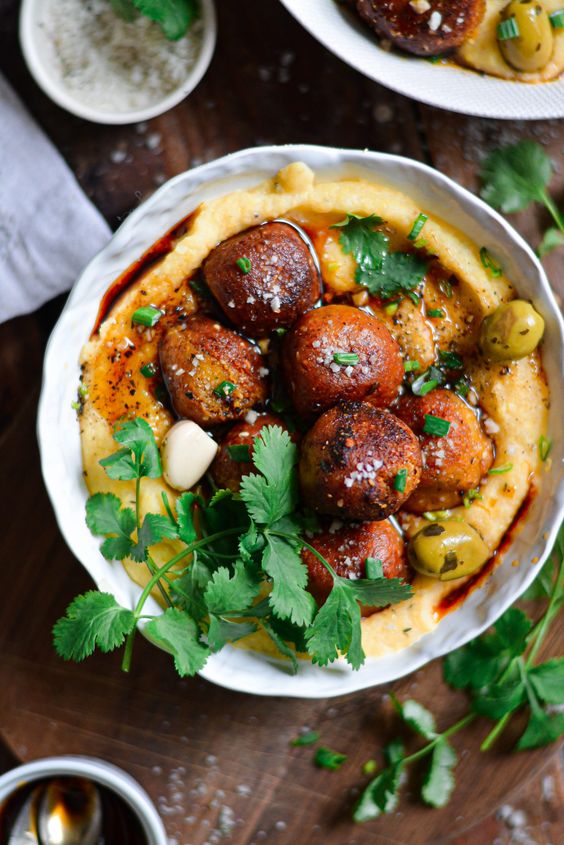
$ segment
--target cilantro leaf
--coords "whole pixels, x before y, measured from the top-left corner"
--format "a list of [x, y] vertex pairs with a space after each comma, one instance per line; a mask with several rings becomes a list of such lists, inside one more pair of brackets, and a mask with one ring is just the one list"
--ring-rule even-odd
[[544, 234], [541, 242], [537, 250], [537, 254], [541, 259], [554, 250], [564, 246], [564, 232], [555, 227], [550, 227]]
[[371, 215], [364, 217], [354, 214], [347, 214], [344, 220], [330, 227], [341, 230], [339, 240], [344, 253], [352, 255], [359, 267], [377, 269], [381, 267], [384, 257], [388, 250], [388, 237], [377, 228], [384, 223], [383, 219], [376, 215]]
[[382, 607], [400, 602], [410, 597], [413, 593], [411, 586], [398, 578], [391, 578], [381, 577], [373, 579], [364, 579], [354, 580], [338, 577], [339, 582], [343, 588], [350, 591], [359, 602], [372, 607]]
[[330, 594], [306, 632], [307, 648], [313, 662], [321, 666], [325, 666], [337, 659], [340, 652], [344, 654], [347, 660], [354, 669], [360, 668], [365, 658], [360, 641], [360, 630], [361, 616], [359, 606], [352, 592], [343, 587], [340, 580], [336, 580]]
[[367, 288], [371, 294], [384, 299], [388, 299], [403, 291], [412, 291], [423, 281], [427, 268], [426, 260], [417, 255], [410, 253], [394, 252], [396, 253], [387, 253], [379, 269], [359, 267], [355, 277], [357, 283]]
[[532, 711], [525, 731], [519, 740], [516, 746], [516, 750], [525, 750], [540, 747], [551, 743], [557, 740], [564, 732], [564, 713], [560, 713], [550, 714], [541, 709], [536, 709]]
[[213, 653], [220, 650], [229, 642], [234, 642], [256, 632], [259, 629], [255, 623], [247, 622], [233, 622], [211, 614], [209, 627], [207, 637], [209, 646]]
[[109, 477], [118, 480], [131, 480], [144, 477], [159, 478], [162, 474], [162, 470], [159, 451], [151, 427], [143, 418], [136, 418], [130, 421], [119, 423], [115, 426], [113, 438], [124, 447], [108, 457], [100, 460], [100, 464], [105, 468]]
[[405, 755], [405, 749], [402, 741], [398, 738], [394, 738], [384, 747], [384, 756], [388, 766], [392, 766], [402, 761]]
[[197, 16], [197, 8], [195, 0], [131, 0], [136, 8], [143, 14], [160, 25], [166, 37], [170, 40], [177, 40], [183, 37]]
[[392, 698], [394, 705], [404, 722], [416, 732], [427, 739], [432, 740], [437, 736], [435, 719], [431, 712], [417, 702], [410, 699], [401, 703], [393, 696]]
[[178, 524], [178, 534], [181, 540], [188, 545], [194, 542], [198, 539], [198, 533], [195, 526], [193, 509], [195, 504], [203, 505], [203, 501], [201, 497], [191, 492], [184, 492], [176, 501], [176, 512]]
[[481, 173], [483, 184], [481, 195], [486, 202], [507, 214], [524, 210], [533, 201], [544, 202], [546, 189], [552, 174], [552, 162], [540, 144], [530, 140], [525, 140], [493, 151], [483, 162]]
[[120, 606], [110, 593], [90, 591], [75, 598], [67, 608], [66, 615], [58, 620], [53, 629], [54, 647], [58, 654], [66, 660], [81, 661], [92, 654], [96, 646], [103, 652], [112, 651], [123, 643], [125, 636], [131, 632], [136, 624], [133, 612]]
[[139, 529], [137, 542], [131, 548], [130, 555], [136, 562], [141, 562], [147, 559], [148, 551], [148, 547], [165, 539], [176, 539], [178, 536], [178, 531], [176, 523], [172, 522], [168, 516], [156, 514], [147, 514], [144, 519], [140, 529]]
[[200, 641], [200, 631], [195, 621], [185, 613], [176, 608], [168, 608], [162, 615], [152, 618], [145, 627], [145, 633], [159, 645], [172, 654], [177, 672], [182, 676], [193, 675], [203, 668], [210, 653], [210, 649]]
[[250, 515], [258, 523], [270, 525], [292, 512], [297, 504], [297, 479], [295, 469], [297, 458], [297, 447], [292, 441], [288, 433], [278, 426], [269, 426], [262, 429], [260, 436], [256, 438], [253, 451], [253, 462], [263, 475], [251, 474], [243, 477], [240, 493]]
[[235, 564], [234, 570], [232, 575], [227, 567], [223, 566], [218, 568], [213, 574], [205, 589], [205, 599], [209, 612], [218, 615], [229, 615], [230, 612], [244, 610], [252, 606], [253, 601], [260, 591], [260, 582], [250, 576], [243, 562], [239, 560]]
[[528, 673], [530, 682], [539, 698], [549, 704], [560, 704], [564, 703], [564, 658], [554, 658], [545, 662], [530, 669]]
[[517, 709], [526, 699], [526, 692], [524, 684], [519, 680], [513, 680], [507, 683], [493, 684], [490, 686], [477, 697], [473, 700], [473, 708], [476, 713], [494, 720], [498, 720], [507, 714]]
[[211, 572], [198, 552], [194, 552], [192, 561], [182, 576], [171, 583], [171, 588], [177, 604], [196, 620], [200, 620], [207, 615], [208, 611], [204, 596], [204, 591], [211, 577]]
[[384, 813], [389, 813], [396, 809], [399, 798], [400, 777], [402, 769], [401, 762], [382, 771], [370, 782], [362, 794], [353, 812], [353, 818], [355, 822], [364, 822], [372, 820]]
[[445, 739], [441, 738], [437, 742], [433, 749], [430, 766], [426, 775], [422, 786], [421, 795], [426, 804], [438, 808], [445, 806], [448, 802], [455, 786], [455, 782], [452, 771], [457, 761], [457, 757], [453, 748]]
[[287, 618], [297, 625], [309, 624], [315, 610], [315, 599], [305, 590], [308, 580], [308, 571], [297, 550], [284, 539], [268, 535], [262, 559], [262, 567], [272, 580], [272, 591], [270, 595], [270, 604], [276, 615], [282, 618]]
[[284, 640], [273, 626], [266, 620], [262, 619], [260, 623], [262, 628], [280, 652], [283, 655], [290, 660], [291, 670], [291, 674], [295, 675], [298, 671], [298, 663], [296, 655], [294, 651]]
[[495, 622], [494, 627], [495, 633], [491, 641], [493, 646], [497, 647], [498, 651], [506, 650], [513, 656], [517, 656], [523, 653], [527, 645], [527, 638], [532, 626], [531, 619], [521, 610], [512, 606]]
[[86, 524], [94, 536], [106, 536], [107, 538], [101, 546], [101, 553], [107, 560], [122, 560], [129, 556], [133, 543], [131, 535], [136, 525], [135, 513], [129, 508], [122, 508], [121, 500], [115, 494], [105, 493], [98, 493], [88, 498], [86, 505]]
[[320, 768], [326, 769], [331, 771], [335, 771], [339, 769], [347, 759], [347, 755], [337, 752], [336, 752], [324, 746], [317, 748], [314, 757], [315, 765]]

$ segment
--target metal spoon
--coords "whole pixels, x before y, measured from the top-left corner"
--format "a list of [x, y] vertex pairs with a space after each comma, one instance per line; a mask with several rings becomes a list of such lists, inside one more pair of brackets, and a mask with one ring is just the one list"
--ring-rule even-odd
[[80, 778], [66, 778], [62, 780], [51, 780], [46, 787], [38, 808], [37, 819], [37, 828], [41, 845], [96, 845], [100, 838], [102, 823], [102, 808], [99, 790], [92, 781]]

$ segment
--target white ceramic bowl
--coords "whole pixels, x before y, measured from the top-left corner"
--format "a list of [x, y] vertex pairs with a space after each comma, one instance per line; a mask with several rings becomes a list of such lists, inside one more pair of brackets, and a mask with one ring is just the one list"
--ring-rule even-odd
[[[287, 664], [250, 651], [228, 647], [210, 658], [201, 674], [209, 680], [229, 688], [257, 694], [322, 698], [343, 694], [393, 680], [462, 645], [490, 625], [532, 581], [539, 569], [526, 563], [534, 556], [544, 561], [553, 542], [564, 511], [562, 416], [564, 412], [562, 373], [564, 356], [563, 322], [543, 270], [530, 248], [502, 217], [476, 197], [430, 167], [408, 159], [380, 153], [298, 145], [256, 148], [239, 152], [184, 173], [169, 181], [128, 217], [107, 246], [88, 265], [76, 283], [49, 342], [45, 356], [43, 388], [39, 408], [38, 433], [44, 478], [61, 530], [73, 552], [84, 565], [100, 589], [112, 592], [123, 605], [133, 607], [139, 592], [119, 563], [109, 564], [99, 553], [99, 541], [88, 532], [83, 516], [87, 492], [83, 482], [78, 425], [70, 403], [75, 399], [79, 377], [78, 354], [93, 325], [101, 296], [112, 281], [162, 235], [203, 200], [258, 183], [292, 161], [301, 160], [310, 165], [319, 176], [364, 175], [402, 190], [431, 212], [455, 223], [477, 243], [493, 249], [522, 296], [530, 298], [546, 320], [545, 364], [552, 392], [549, 433], [554, 439], [551, 471], [544, 476], [542, 491], [534, 501], [522, 531], [518, 533], [486, 587], [474, 591], [461, 607], [447, 616], [430, 635], [393, 656], [370, 660], [356, 673], [342, 662], [323, 669], [303, 660], [297, 676], [288, 675]], [[524, 561], [518, 569], [510, 566], [513, 559]], [[155, 602], [147, 612], [158, 612]]]
[[65, 776], [78, 776], [88, 778], [116, 793], [131, 809], [141, 824], [147, 839], [147, 845], [168, 845], [168, 839], [162, 822], [150, 798], [143, 788], [129, 775], [121, 769], [102, 760], [80, 756], [69, 755], [65, 756], [43, 758], [23, 765], [9, 771], [0, 776], [0, 807], [16, 790], [25, 785], [41, 779]]
[[198, 56], [182, 84], [159, 101], [148, 107], [123, 111], [114, 111], [99, 109], [82, 101], [63, 85], [53, 65], [47, 43], [47, 37], [43, 20], [47, 0], [23, 0], [20, 13], [19, 32], [21, 47], [28, 67], [36, 82], [51, 99], [60, 106], [73, 114], [96, 123], [107, 124], [128, 124], [150, 119], [165, 112], [175, 106], [191, 93], [201, 80], [209, 65], [215, 48], [217, 29], [215, 8], [213, 0], [200, 0], [202, 21], [202, 39]]
[[375, 36], [361, 20], [334, 0], [280, 0], [290, 13], [321, 43], [344, 61], [370, 78], [393, 90], [428, 104], [461, 113], [495, 118], [533, 120], [564, 117], [564, 78], [546, 84], [528, 84], [499, 79], [459, 67], [436, 64], [397, 51], [387, 52], [379, 47]]

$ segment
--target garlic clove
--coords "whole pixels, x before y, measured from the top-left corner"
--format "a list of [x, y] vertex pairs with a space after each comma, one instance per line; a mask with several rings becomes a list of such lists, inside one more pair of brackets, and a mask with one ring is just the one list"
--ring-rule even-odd
[[191, 488], [202, 478], [214, 459], [218, 450], [218, 445], [198, 424], [189, 420], [181, 420], [172, 426], [167, 433], [161, 445], [161, 455], [164, 479], [174, 489], [183, 491]]

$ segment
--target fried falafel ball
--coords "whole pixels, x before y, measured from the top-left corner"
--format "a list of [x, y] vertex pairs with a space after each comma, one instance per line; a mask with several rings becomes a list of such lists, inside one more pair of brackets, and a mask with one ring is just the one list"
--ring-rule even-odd
[[221, 325], [217, 321], [201, 315], [195, 315], [182, 324], [168, 328], [162, 337], [159, 346], [159, 355], [162, 372], [174, 411], [179, 417], [190, 419], [204, 427], [239, 419], [256, 405], [264, 403], [267, 397], [267, 371], [258, 348], [235, 332]]
[[358, 14], [380, 37], [388, 40], [407, 52], [422, 56], [437, 55], [459, 47], [465, 41], [469, 39], [482, 21], [486, 8], [486, 0], [435, 0], [431, 3], [420, 0], [354, 0]]
[[375, 317], [355, 307], [344, 305], [330, 305], [310, 311], [301, 317], [284, 338], [282, 357], [282, 371], [291, 400], [298, 413], [307, 416], [331, 407], [341, 400], [365, 400], [377, 407], [386, 407], [396, 398], [404, 376], [404, 368], [399, 346], [385, 325]]
[[248, 230], [221, 243], [210, 253], [203, 266], [204, 279], [216, 299], [230, 321], [248, 336], [263, 337], [278, 327], [288, 327], [305, 311], [312, 307], [320, 296], [320, 278], [308, 245], [293, 227], [285, 223], [272, 222]]
[[417, 438], [405, 423], [389, 412], [380, 410], [367, 402], [343, 402], [322, 414], [306, 435], [302, 443], [299, 471], [300, 484], [305, 503], [315, 511], [356, 520], [382, 520], [398, 511], [418, 485], [422, 469], [421, 452]]
[[[214, 481], [221, 488], [229, 488], [235, 492], [239, 491], [242, 477], [257, 471], [251, 460], [253, 445], [257, 437], [265, 426], [277, 426], [288, 431], [286, 424], [278, 417], [269, 413], [258, 415], [254, 412], [250, 412], [246, 417], [256, 417], [253, 421], [244, 420], [234, 424], [221, 443], [218, 453], [210, 469]], [[295, 435], [291, 435], [294, 440]]]
[[[310, 543], [328, 562], [340, 577], [352, 579], [366, 578], [366, 558], [373, 558], [381, 561], [384, 577], [408, 579], [411, 573], [407, 561], [404, 541], [398, 532], [388, 520], [344, 524], [335, 519], [330, 526], [314, 536]], [[308, 589], [320, 606], [325, 602], [333, 586], [333, 578], [326, 568], [310, 550], [302, 549], [302, 558], [308, 569]], [[361, 606], [362, 615], [367, 617], [381, 608]]]
[[[395, 412], [418, 436], [424, 461], [422, 476], [418, 487], [412, 494], [404, 507], [416, 513], [450, 508], [462, 504], [464, 494], [477, 486], [492, 464], [494, 456], [492, 442], [482, 429], [476, 414], [457, 394], [445, 389], [436, 389], [424, 396], [405, 395], [398, 403]], [[446, 436], [438, 436], [425, 432], [429, 425], [426, 421], [429, 415], [450, 422], [450, 427]]]

